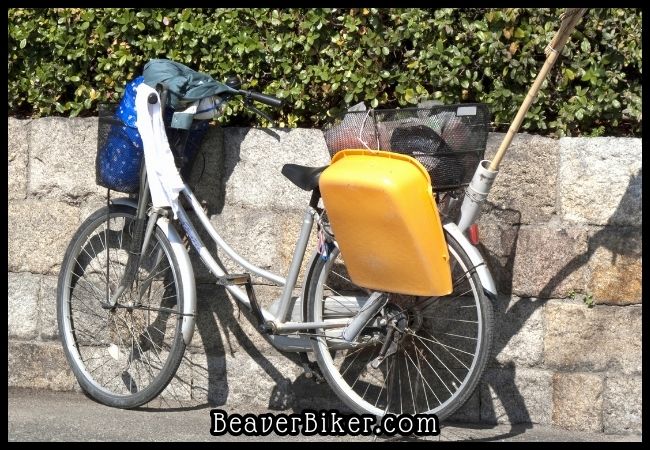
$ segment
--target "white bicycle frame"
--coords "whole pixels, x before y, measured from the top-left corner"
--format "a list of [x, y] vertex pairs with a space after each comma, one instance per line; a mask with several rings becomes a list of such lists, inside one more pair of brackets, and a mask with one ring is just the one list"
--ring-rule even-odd
[[[301, 331], [305, 332], [316, 329], [338, 328], [347, 326], [352, 318], [330, 319], [326, 322], [292, 321], [292, 297], [314, 223], [319, 217], [318, 211], [310, 205], [304, 213], [300, 232], [286, 278], [256, 266], [237, 253], [219, 234], [212, 224], [189, 186], [185, 183], [181, 194], [186, 198], [201, 224], [218, 247], [224, 251], [230, 258], [246, 270], [283, 288], [276, 312], [260, 307], [264, 320], [271, 324], [275, 333], [267, 335], [270, 342], [279, 350], [287, 352], [312, 352], [312, 344], [307, 333], [295, 334]], [[182, 332], [185, 343], [190, 343], [194, 330], [196, 310], [196, 292], [194, 274], [187, 250], [177, 232], [166, 217], [158, 215], [156, 223], [169, 239], [178, 262], [182, 281], [184, 306]], [[455, 238], [469, 256], [488, 296], [495, 298], [496, 288], [491, 275], [480, 253], [469, 241], [455, 223], [450, 222], [443, 225], [446, 231]], [[223, 277], [227, 274], [226, 270], [214, 259], [198, 234], [186, 211], [179, 201], [179, 222], [202, 261], [215, 277]], [[226, 290], [240, 303], [251, 309], [251, 302], [246, 291], [235, 285], [225, 285]], [[113, 200], [114, 204], [124, 204], [137, 208], [137, 202], [133, 199], [122, 198]], [[307, 300], [304, 296], [305, 290], [303, 285], [301, 296], [302, 303]], [[347, 347], [351, 345], [342, 341], [338, 346]], [[311, 259], [320, 257], [315, 251]], [[355, 308], [360, 305], [355, 301]]]

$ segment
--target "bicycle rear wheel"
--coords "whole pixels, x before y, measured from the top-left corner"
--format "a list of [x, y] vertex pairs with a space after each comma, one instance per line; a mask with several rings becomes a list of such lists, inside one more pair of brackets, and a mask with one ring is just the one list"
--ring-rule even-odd
[[[491, 303], [485, 295], [479, 278], [462, 248], [450, 235], [446, 234], [452, 270], [453, 291], [449, 296], [429, 298], [390, 294], [386, 305], [375, 319], [371, 321], [352, 346], [341, 339], [342, 328], [317, 330], [312, 345], [321, 371], [336, 394], [354, 411], [382, 416], [387, 413], [436, 414], [440, 420], [447, 418], [467, 401], [476, 388], [491, 352], [493, 332], [493, 316]], [[310, 322], [345, 317], [353, 317], [372, 293], [352, 283], [339, 250], [335, 248], [328, 260], [317, 259], [307, 282], [307, 311]], [[385, 351], [385, 357], [380, 357], [382, 347]]]
[[173, 377], [181, 361], [185, 348], [181, 331], [183, 304], [182, 283], [177, 262], [168, 239], [160, 229], [156, 228], [149, 247], [141, 256], [140, 266], [130, 289], [125, 290], [112, 308], [109, 301], [123, 277], [130, 251], [136, 209], [121, 205], [111, 205], [95, 212], [83, 223], [68, 246], [60, 272], [57, 291], [57, 315], [59, 331], [67, 359], [82, 389], [92, 398], [106, 405], [121, 408], [133, 408], [149, 402], [161, 393]]

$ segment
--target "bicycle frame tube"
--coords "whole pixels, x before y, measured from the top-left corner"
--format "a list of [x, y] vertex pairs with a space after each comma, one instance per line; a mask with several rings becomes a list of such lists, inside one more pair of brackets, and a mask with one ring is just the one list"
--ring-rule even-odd
[[209, 219], [200, 204], [187, 184], [185, 184], [184, 188], [181, 192], [190, 202], [191, 208], [194, 211], [203, 227], [218, 246], [224, 250], [232, 259], [244, 268], [261, 277], [273, 282], [277, 285], [283, 286], [287, 283], [284, 278], [260, 268], [252, 264], [233, 250], [218, 233], [211, 224]]
[[[313, 226], [314, 218], [317, 214], [314, 208], [309, 206], [304, 214], [300, 233], [289, 270], [286, 279], [256, 266], [252, 264], [236, 252], [228, 245], [214, 228], [189, 186], [186, 183], [181, 193], [188, 199], [191, 208], [197, 216], [201, 224], [216, 244], [231, 258], [240, 265], [252, 273], [283, 287], [277, 315], [262, 307], [262, 313], [265, 320], [273, 322], [275, 330], [279, 332], [288, 332], [321, 328], [331, 328], [340, 327], [348, 324], [350, 319], [324, 322], [287, 322], [291, 314], [291, 296], [296, 284], [301, 265]], [[200, 237], [182, 205], [179, 205], [179, 221], [202, 261], [215, 276], [220, 277], [225, 275], [226, 271], [212, 256]], [[244, 290], [234, 285], [228, 285], [224, 287], [241, 303], [250, 308], [250, 300]]]

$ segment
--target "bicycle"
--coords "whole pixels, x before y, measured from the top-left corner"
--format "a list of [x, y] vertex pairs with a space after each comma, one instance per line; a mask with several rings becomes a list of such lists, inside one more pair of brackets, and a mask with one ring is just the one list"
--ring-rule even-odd
[[[229, 275], [206, 248], [182, 203], [178, 207], [178, 221], [172, 220], [169, 209], [151, 208], [146, 169], [142, 165], [137, 196], [114, 199], [85, 220], [70, 242], [62, 263], [57, 292], [57, 315], [60, 334], [67, 359], [82, 389], [92, 398], [111, 407], [134, 408], [155, 399], [171, 381], [193, 336], [196, 311], [196, 295], [193, 270], [185, 243], [191, 245], [217, 281], [239, 302], [251, 311], [261, 333], [280, 351], [302, 353], [307, 369], [323, 377], [339, 398], [353, 411], [381, 416], [387, 413], [435, 413], [442, 421], [459, 409], [475, 391], [490, 356], [494, 331], [492, 303], [498, 292], [482, 256], [466, 235], [498, 171], [480, 160], [475, 176], [463, 181], [471, 195], [464, 197], [459, 219], [451, 213], [461, 202], [453, 189], [435, 195], [444, 219], [444, 245], [448, 253], [452, 288], [448, 294], [427, 297], [371, 290], [352, 283], [321, 197], [318, 180], [328, 166], [313, 168], [287, 164], [281, 171], [296, 187], [312, 192], [286, 277], [267, 271], [244, 259], [221, 238], [186, 182], [180, 194], [216, 246], [248, 272]], [[251, 274], [283, 287], [279, 300], [269, 309], [261, 308], [255, 295]], [[300, 299], [291, 298], [314, 226], [318, 229], [319, 244], [310, 259]], [[237, 88], [229, 98], [243, 96], [249, 107], [251, 99], [277, 108], [282, 102], [274, 97]], [[158, 87], [159, 101], [165, 106], [167, 94], [165, 86]], [[319, 369], [309, 365], [307, 353], [313, 353]]]

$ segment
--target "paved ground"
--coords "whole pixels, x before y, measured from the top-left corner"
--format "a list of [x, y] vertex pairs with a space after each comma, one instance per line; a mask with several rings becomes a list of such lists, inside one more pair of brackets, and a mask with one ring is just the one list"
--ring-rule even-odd
[[[165, 409], [144, 408], [137, 410], [126, 410], [112, 409], [96, 403], [79, 393], [46, 391], [9, 388], [8, 393], [8, 441], [257, 441], [261, 440], [272, 441], [369, 441], [374, 437], [363, 437], [343, 436], [339, 437], [311, 436], [282, 437], [277, 435], [254, 437], [225, 435], [212, 437], [209, 433], [210, 424], [209, 406], [205, 405], [187, 408]], [[550, 427], [536, 426], [494, 426], [458, 425], [443, 427], [439, 436], [426, 438], [426, 440], [459, 441], [610, 441], [616, 442], [641, 441], [641, 436], [636, 435], [628, 436], [572, 432]], [[231, 413], [262, 413], [270, 411], [227, 411]], [[387, 439], [409, 441], [422, 439], [400, 437]], [[387, 440], [381, 437], [376, 440]]]

